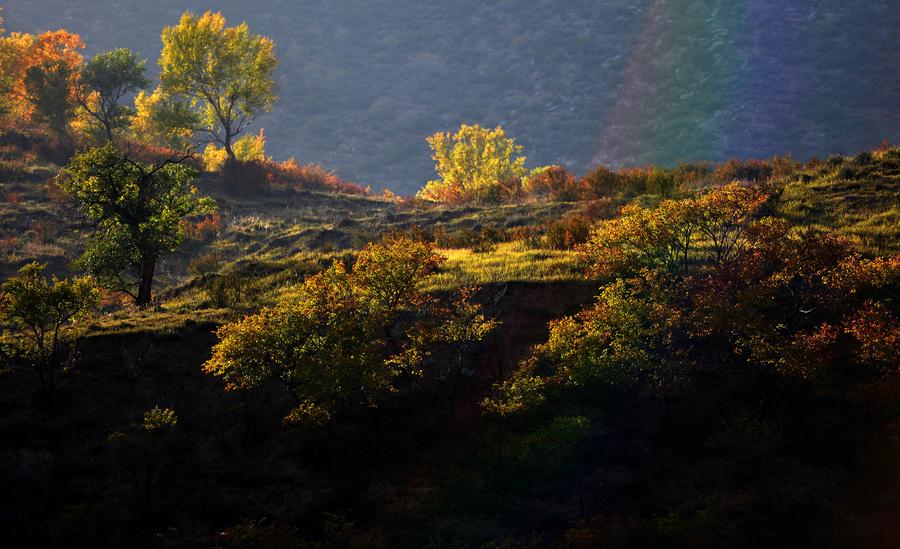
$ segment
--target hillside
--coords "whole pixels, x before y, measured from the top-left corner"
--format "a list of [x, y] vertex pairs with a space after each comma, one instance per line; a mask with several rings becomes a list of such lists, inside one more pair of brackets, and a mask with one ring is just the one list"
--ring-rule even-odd
[[[653, 359], [660, 376], [630, 384], [601, 384], [586, 392], [561, 385], [534, 412], [497, 418], [488, 415], [483, 400], [523, 373], [542, 347], [559, 340], [560, 320], [590, 313], [604, 282], [587, 274], [575, 235], [621, 220], [623, 206], [658, 207], [664, 197], [628, 191], [593, 201], [562, 202], [532, 197], [513, 203], [445, 206], [249, 181], [237, 188], [221, 173], [204, 172], [195, 184], [218, 202], [218, 214], [188, 220], [188, 242], [160, 265], [155, 304], [140, 310], [109, 293], [78, 344], [77, 363], [62, 374], [53, 400], [35, 389], [34, 375], [18, 369], [0, 370], [0, 486], [4, 493], [0, 523], [12, 529], [11, 546], [92, 547], [100, 540], [109, 546], [350, 548], [355, 547], [589, 548], [601, 539], [611, 547], [789, 547], [815, 540], [838, 546], [890, 547], [896, 540], [899, 477], [890, 404], [893, 384], [875, 385], [868, 372], [860, 383], [843, 388], [853, 368], [778, 379], [738, 361], [720, 367], [722, 342], [694, 339]], [[229, 391], [200, 368], [215, 349], [217, 328], [268, 307], [296, 300], [307, 279], [334, 263], [354, 266], [366, 246], [398, 231], [414, 232], [436, 247], [445, 262], [422, 283], [423, 305], [453, 298], [464, 286], [475, 286], [473, 301], [499, 325], [482, 341], [465, 347], [441, 344], [428, 364], [442, 366], [455, 356], [456, 377], [399, 378], [396, 389], [370, 406], [351, 409], [335, 432], [287, 426], [280, 421], [291, 400], [276, 383], [250, 391]], [[900, 252], [900, 148], [883, 149], [782, 167], [776, 176], [741, 187], [768, 195], [762, 212], [794, 225], [793, 232], [774, 238], [775, 249], [809, 237], [809, 247], [779, 251], [815, 275], [844, 247], [803, 229], [833, 231], [863, 253], [859, 269], [886, 265], [868, 258]], [[54, 181], [69, 152], [44, 136], [7, 131], [1, 138], [0, 270], [4, 279], [30, 260], [46, 262], [54, 274], [68, 275], [90, 229]], [[714, 175], [768, 167], [753, 163], [710, 169], [704, 190], [681, 185], [672, 199], [684, 200], [728, 184]], [[147, 411], [163, 407], [178, 414], [172, 432], [149, 430]], [[875, 335], [874, 354], [890, 349], [891, 340]], [[570, 348], [574, 365], [589, 336]], [[823, 525], [811, 531], [785, 516]], [[777, 332], [764, 332], [774, 346], [784, 344]], [[550, 388], [563, 369], [542, 381]], [[694, 276], [710, 276], [700, 262]], [[748, 304], [767, 303], [752, 292]], [[691, 316], [674, 314], [657, 325]], [[713, 321], [731, 321], [727, 309]], [[693, 293], [704, 289], [689, 277]], [[688, 337], [677, 328], [670, 339]]]
[[162, 0], [154, 3], [105, 0], [74, 2], [58, 0], [13, 0], [3, 4], [6, 30], [34, 32], [62, 27], [83, 36], [90, 54], [115, 47], [130, 47], [151, 61], [148, 68], [155, 74], [162, 26], [175, 23], [183, 10], [220, 9], [233, 24], [246, 19], [253, 31], [274, 38], [281, 63], [277, 74], [281, 99], [272, 115], [258, 120], [269, 136], [269, 152], [282, 160], [290, 156], [331, 167], [346, 179], [408, 195], [434, 176], [424, 137], [468, 123], [503, 126], [524, 145], [531, 165], [562, 164], [580, 174], [599, 162], [615, 165], [673, 164], [682, 160], [719, 160], [791, 153], [799, 158], [853, 152], [900, 139], [900, 73], [894, 69], [900, 49], [900, 7], [888, 0], [865, 2], [824, 1], [723, 3], [703, 0], [632, 0], [627, 2], [553, 1], [450, 2], [409, 0], [268, 2], [265, 11], [250, 3], [233, 0], [214, 2]]

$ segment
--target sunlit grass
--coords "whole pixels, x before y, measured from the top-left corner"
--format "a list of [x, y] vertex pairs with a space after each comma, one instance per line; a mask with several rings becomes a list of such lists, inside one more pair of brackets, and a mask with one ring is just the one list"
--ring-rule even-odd
[[900, 249], [900, 184], [889, 180], [873, 181], [838, 181], [821, 180], [809, 183], [793, 183], [785, 187], [777, 207], [777, 213], [798, 225], [811, 228], [834, 231], [852, 240], [865, 255], [884, 255], [897, 253]]
[[466, 286], [513, 281], [546, 282], [581, 279], [583, 269], [577, 253], [570, 251], [526, 249], [520, 243], [512, 242], [499, 244], [494, 250], [482, 253], [476, 253], [468, 249], [446, 249], [439, 251], [448, 259], [440, 273], [430, 278], [426, 290], [440, 290], [453, 289]]

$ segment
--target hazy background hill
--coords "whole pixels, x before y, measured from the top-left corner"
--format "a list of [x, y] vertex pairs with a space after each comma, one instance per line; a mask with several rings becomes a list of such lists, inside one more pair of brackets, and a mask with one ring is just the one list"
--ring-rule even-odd
[[7, 29], [32, 32], [63, 27], [83, 35], [90, 53], [125, 45], [146, 56], [155, 75], [161, 27], [176, 22], [182, 10], [220, 9], [233, 24], [246, 20], [253, 31], [273, 37], [278, 45], [280, 100], [275, 112], [258, 123], [267, 130], [270, 155], [323, 163], [344, 178], [409, 193], [433, 175], [424, 136], [465, 123], [501, 124], [525, 145], [531, 165], [561, 163], [580, 173], [596, 162], [623, 165], [792, 153], [799, 157], [860, 150], [900, 136], [900, 5], [891, 0], [852, 2], [837, 0], [751, 0], [742, 2], [706, 0], [494, 0], [290, 0], [248, 1], [18, 0], [3, 2]]

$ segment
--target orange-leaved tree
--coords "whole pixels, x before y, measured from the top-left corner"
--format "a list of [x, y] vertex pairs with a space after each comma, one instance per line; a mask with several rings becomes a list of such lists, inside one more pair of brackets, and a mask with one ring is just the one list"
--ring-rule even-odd
[[80, 36], [61, 29], [35, 35], [24, 33], [14, 33], [0, 38], [0, 88], [6, 109], [15, 115], [32, 118], [49, 124], [58, 130], [64, 129], [62, 124], [67, 124], [73, 115], [76, 103], [78, 83], [78, 69], [82, 62], [81, 51], [85, 46]]

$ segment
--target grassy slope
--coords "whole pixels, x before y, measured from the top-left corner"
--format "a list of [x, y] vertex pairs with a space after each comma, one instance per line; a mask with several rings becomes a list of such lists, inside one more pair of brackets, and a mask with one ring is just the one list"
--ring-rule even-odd
[[[223, 219], [222, 231], [207, 241], [189, 240], [178, 254], [160, 262], [157, 290], [162, 299], [159, 310], [146, 312], [122, 311], [99, 319], [96, 326], [105, 330], [173, 329], [196, 317], [218, 322], [263, 304], [271, 304], [294, 287], [301, 279], [391, 230], [419, 227], [427, 232], [439, 227], [448, 232], [537, 225], [560, 217], [577, 206], [569, 203], [538, 203], [489, 207], [469, 207], [399, 210], [395, 204], [376, 198], [291, 191], [250, 192], [238, 197], [225, 192], [207, 175], [200, 183], [201, 190], [216, 197]], [[836, 230], [853, 240], [868, 255], [895, 253], [900, 249], [900, 148], [847, 158], [837, 157], [805, 169], [779, 183], [782, 187], [773, 212], [803, 226]], [[66, 275], [68, 263], [79, 254], [86, 233], [79, 220], [70, 214], [70, 207], [47, 184], [59, 168], [50, 163], [23, 165], [0, 185], [0, 247], [0, 274], [7, 275], [29, 260], [47, 261], [52, 271]], [[516, 241], [479, 254], [467, 249], [441, 250], [448, 260], [442, 272], [431, 281], [431, 290], [509, 281], [540, 282], [579, 280], [580, 264], [575, 252], [531, 249]], [[189, 274], [188, 266], [201, 255], [213, 260], [205, 269], [231, 274], [242, 281], [243, 300], [227, 310], [210, 303], [201, 278]]]
[[820, 166], [807, 170], [785, 186], [778, 202], [776, 212], [797, 225], [834, 230], [854, 241], [862, 252], [871, 255], [895, 254], [900, 251], [900, 147], [888, 150], [865, 153], [850, 158], [834, 157]]

